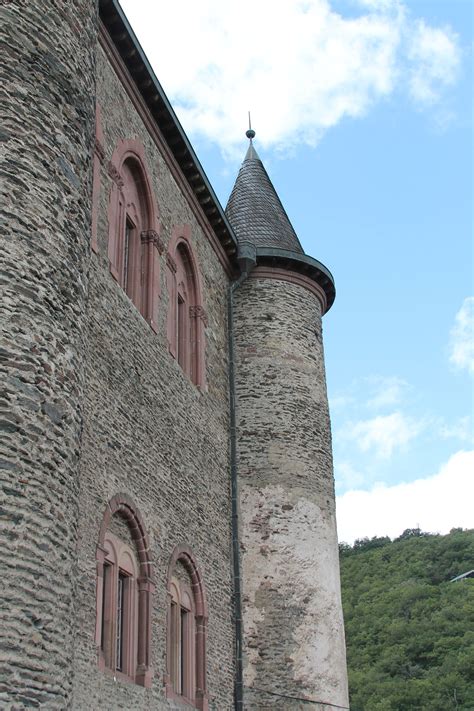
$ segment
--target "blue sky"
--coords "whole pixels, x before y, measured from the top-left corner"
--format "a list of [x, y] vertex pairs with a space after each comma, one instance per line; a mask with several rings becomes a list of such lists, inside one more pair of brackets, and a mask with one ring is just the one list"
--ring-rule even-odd
[[332, 420], [340, 539], [348, 541], [367, 535], [398, 535], [408, 526], [443, 532], [454, 526], [473, 527], [474, 461], [472, 430], [473, 378], [472, 314], [474, 306], [472, 235], [472, 3], [468, 0], [300, 0], [226, 2], [177, 0], [169, 10], [146, 0], [123, 0], [122, 4], [224, 207], [246, 150], [247, 110], [251, 109], [256, 146], [307, 253], [322, 261], [335, 274], [337, 299], [324, 321], [326, 364]]

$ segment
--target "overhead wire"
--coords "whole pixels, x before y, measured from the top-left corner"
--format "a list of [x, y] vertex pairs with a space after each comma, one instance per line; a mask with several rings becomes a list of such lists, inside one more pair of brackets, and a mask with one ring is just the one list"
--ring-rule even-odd
[[306, 703], [316, 705], [331, 707], [337, 709], [342, 709], [348, 711], [350, 711], [349, 707], [339, 705], [324, 701], [315, 700], [297, 696], [285, 694], [278, 692], [253, 686], [244, 686], [246, 689], [268, 694], [279, 697], [289, 699], [295, 700]]

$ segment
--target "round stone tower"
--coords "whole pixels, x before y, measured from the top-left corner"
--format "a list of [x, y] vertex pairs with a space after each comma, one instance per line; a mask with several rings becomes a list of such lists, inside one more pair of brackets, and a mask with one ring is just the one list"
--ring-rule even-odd
[[3, 113], [0, 211], [2, 215], [2, 383], [5, 394], [6, 415], [2, 420], [2, 528], [0, 550], [2, 616], [1, 635], [2, 683], [0, 706], [5, 709], [36, 707], [60, 709], [69, 708], [72, 680], [72, 638], [74, 574], [77, 542], [78, 464], [81, 436], [81, 408], [84, 373], [84, 332], [91, 216], [91, 171], [95, 99], [95, 52], [98, 24], [95, 0], [64, 1], [10, 0], [1, 3]]
[[234, 334], [236, 353], [237, 449], [243, 636], [243, 708], [249, 710], [310, 708], [329, 709], [348, 708], [344, 631], [341, 604], [330, 427], [324, 365], [321, 318], [331, 305], [335, 294], [332, 276], [322, 264], [306, 256], [266, 172], [252, 144], [253, 132], [249, 132], [251, 143], [227, 206], [227, 215], [240, 243], [252, 243], [256, 251], [256, 266], [235, 292]]

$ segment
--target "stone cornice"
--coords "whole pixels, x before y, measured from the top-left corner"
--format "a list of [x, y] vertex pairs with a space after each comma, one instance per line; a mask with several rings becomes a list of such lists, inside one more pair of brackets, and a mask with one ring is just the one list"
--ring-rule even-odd
[[335, 300], [335, 285], [331, 272], [321, 263], [312, 257], [287, 250], [268, 248], [256, 248], [257, 266], [251, 271], [249, 276], [255, 278], [273, 278], [299, 284], [319, 297], [323, 314], [329, 310]]

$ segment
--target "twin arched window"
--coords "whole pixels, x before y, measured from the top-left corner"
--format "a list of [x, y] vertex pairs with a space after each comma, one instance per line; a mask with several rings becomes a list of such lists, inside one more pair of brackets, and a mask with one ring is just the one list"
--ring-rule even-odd
[[[153, 570], [148, 555], [149, 546], [142, 518], [127, 494], [119, 494], [110, 500], [103, 518], [97, 550], [97, 599], [96, 640], [99, 668], [113, 673], [115, 677], [124, 678], [147, 687], [151, 685], [153, 674], [151, 666], [151, 617], [154, 586], [152, 579]], [[168, 697], [180, 699], [202, 711], [207, 711], [206, 670], [207, 605], [201, 577], [189, 546], [180, 546], [175, 549], [168, 568], [167, 585], [168, 600], [167, 621], [167, 659], [166, 692]]]
[[120, 538], [108, 531], [104, 540], [105, 556], [103, 568], [102, 615], [100, 648], [107, 668], [123, 673], [126, 677], [135, 679], [137, 665], [138, 593], [138, 568], [135, 551]]
[[112, 498], [103, 517], [97, 550], [97, 596], [96, 641], [100, 669], [108, 669], [117, 675], [144, 686], [150, 686], [152, 678], [151, 659], [151, 600], [154, 587], [152, 580], [152, 566], [148, 556], [148, 542], [142, 519], [128, 496], [124, 494]]
[[182, 699], [202, 711], [207, 711], [208, 703], [206, 688], [206, 653], [207, 607], [201, 576], [189, 548], [185, 546], [175, 548], [168, 570], [168, 612], [167, 635], [167, 666], [166, 689], [168, 697]]
[[193, 383], [201, 387], [205, 387], [204, 344], [204, 330], [207, 324], [207, 317], [202, 305], [201, 290], [199, 272], [190, 241], [190, 225], [176, 226], [171, 239], [167, 258], [167, 282], [169, 302], [168, 309], [168, 342], [170, 352]]
[[151, 186], [146, 167], [143, 147], [138, 140], [120, 141], [108, 166], [109, 175], [114, 182], [109, 203], [109, 234], [108, 251], [110, 271], [140, 312], [156, 331], [159, 294], [159, 255], [163, 250], [163, 244], [159, 235]]

